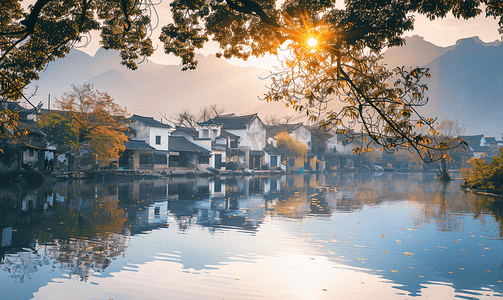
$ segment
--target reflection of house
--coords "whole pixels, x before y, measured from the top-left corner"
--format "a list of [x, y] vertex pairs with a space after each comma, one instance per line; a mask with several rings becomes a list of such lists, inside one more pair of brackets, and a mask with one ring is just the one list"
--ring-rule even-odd
[[[173, 130], [171, 126], [160, 122], [151, 117], [147, 117], [135, 115], [125, 120], [129, 122], [129, 126], [135, 140], [142, 140], [150, 146], [154, 148], [155, 150], [151, 157], [149, 162], [153, 167], [154, 170], [162, 171], [168, 168], [169, 145], [169, 135]], [[144, 163], [146, 163], [148, 159], [146, 157], [148, 153], [144, 153]]]

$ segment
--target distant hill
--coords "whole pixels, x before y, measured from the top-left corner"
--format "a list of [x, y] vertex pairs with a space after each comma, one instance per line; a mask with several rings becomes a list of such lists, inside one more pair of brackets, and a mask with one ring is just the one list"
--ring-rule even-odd
[[[257, 98], [267, 92], [266, 81], [261, 79], [269, 75], [269, 71], [250, 67], [237, 67], [229, 64], [224, 60], [211, 56], [196, 55], [199, 62], [197, 70], [181, 72], [181, 66], [156, 64], [148, 61], [141, 63], [136, 71], [129, 70], [120, 64], [118, 52], [99, 49], [94, 57], [73, 48], [67, 57], [51, 63], [40, 75], [41, 79], [33, 83], [31, 89], [35, 85], [39, 86], [36, 98], [47, 106], [47, 98], [50, 93], [54, 105], [54, 98], [59, 98], [65, 92], [71, 90], [71, 84], [80, 85], [91, 82], [96, 90], [109, 93], [121, 106], [126, 107], [129, 113], [151, 116], [159, 120], [162, 113], [170, 117], [185, 108], [195, 111], [202, 106], [216, 103], [225, 108], [227, 112], [234, 112], [238, 114], [245, 114], [253, 112], [265, 102]], [[284, 115], [284, 105], [273, 105], [265, 112], [272, 114]]]
[[[67, 57], [51, 63], [41, 75], [41, 79], [31, 85], [40, 86], [35, 101], [42, 101], [47, 108], [47, 95], [51, 94], [52, 101], [71, 89], [71, 84], [92, 83], [97, 90], [109, 93], [121, 106], [127, 107], [128, 112], [148, 116], [160, 119], [161, 113], [171, 117], [185, 107], [194, 111], [204, 105], [218, 103], [229, 112], [244, 114], [258, 112], [261, 117], [272, 115], [282, 116], [295, 115], [294, 111], [280, 103], [266, 103], [258, 99], [267, 92], [267, 80], [262, 79], [271, 73], [267, 70], [249, 67], [237, 67], [213, 56], [197, 55], [199, 63], [197, 70], [181, 72], [181, 66], [156, 64], [149, 61], [143, 62], [135, 72], [121, 66], [118, 52], [100, 49], [93, 57], [74, 48]], [[503, 131], [503, 46], [501, 42], [483, 43], [477, 37], [460, 40], [455, 45], [448, 47], [438, 47], [417, 36], [407, 37], [405, 46], [390, 48], [384, 54], [384, 61], [389, 67], [400, 66], [418, 66], [430, 68], [432, 78], [428, 80], [430, 103], [420, 110], [429, 117], [438, 117], [440, 121], [444, 119], [457, 120], [465, 126], [467, 134], [483, 134], [501, 138]], [[293, 118], [292, 122], [304, 121], [306, 117], [301, 116]]]
[[425, 81], [428, 85], [428, 96], [430, 100], [427, 106], [420, 110], [428, 116], [438, 117], [439, 121], [446, 119], [459, 121], [466, 129], [466, 134], [482, 134], [492, 136], [501, 139], [503, 127], [503, 45], [499, 40], [492, 43], [483, 43], [477, 37], [458, 40], [455, 46], [447, 47], [437, 47], [417, 35], [406, 39], [406, 46], [388, 49], [384, 56], [384, 61], [390, 66], [418, 66], [430, 68], [431, 78]]

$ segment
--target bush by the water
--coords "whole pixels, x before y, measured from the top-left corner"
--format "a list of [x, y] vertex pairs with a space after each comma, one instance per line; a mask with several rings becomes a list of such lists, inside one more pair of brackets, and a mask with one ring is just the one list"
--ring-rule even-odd
[[472, 158], [467, 162], [472, 164], [472, 168], [463, 168], [461, 172], [465, 182], [463, 186], [467, 188], [477, 189], [500, 194], [503, 194], [503, 147], [501, 147], [498, 155], [493, 157], [491, 161], [487, 164], [485, 159]]

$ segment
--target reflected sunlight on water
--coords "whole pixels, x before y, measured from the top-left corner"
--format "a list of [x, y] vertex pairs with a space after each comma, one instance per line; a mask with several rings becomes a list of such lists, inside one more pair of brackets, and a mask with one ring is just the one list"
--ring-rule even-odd
[[308, 175], [260, 177], [169, 179], [165, 180], [97, 183], [89, 182], [59, 182], [10, 202], [2, 200], [2, 239], [0, 273], [0, 288], [5, 299], [67, 299], [273, 299], [363, 299], [403, 299], [412, 297], [493, 299], [502, 296], [502, 252], [500, 216], [492, 198], [460, 192], [458, 181], [443, 186], [431, 174], [335, 174], [328, 176]]

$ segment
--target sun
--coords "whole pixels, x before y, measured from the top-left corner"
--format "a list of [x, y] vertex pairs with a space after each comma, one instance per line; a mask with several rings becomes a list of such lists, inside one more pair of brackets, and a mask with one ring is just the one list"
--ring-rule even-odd
[[316, 39], [312, 37], [307, 41], [308, 46], [311, 47], [315, 47], [317, 44], [318, 43], [317, 39]]

